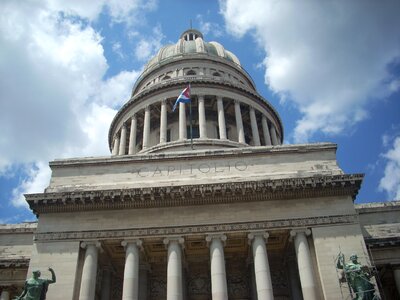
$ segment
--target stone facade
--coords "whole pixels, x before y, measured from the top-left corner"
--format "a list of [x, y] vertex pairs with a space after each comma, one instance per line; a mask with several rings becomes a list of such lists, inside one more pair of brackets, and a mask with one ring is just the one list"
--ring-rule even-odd
[[[353, 253], [359, 254], [364, 264], [371, 265], [379, 260], [379, 275], [393, 271], [385, 286], [376, 285], [376, 292], [396, 294], [394, 287], [399, 277], [396, 259], [399, 235], [399, 203], [385, 206], [353, 206], [363, 178], [363, 174], [345, 174], [336, 161], [336, 145], [331, 143], [283, 145], [283, 127], [278, 114], [269, 102], [259, 95], [250, 77], [240, 65], [239, 59], [217, 42], [206, 43], [198, 31], [190, 30], [183, 33], [177, 44], [163, 47], [149, 63], [133, 88], [132, 97], [118, 112], [110, 127], [109, 136], [110, 156], [56, 160], [51, 162], [52, 175], [50, 183], [43, 193], [25, 195], [27, 202], [39, 219], [38, 224], [8, 225], [0, 229], [1, 246], [0, 261], [5, 280], [0, 279], [3, 300], [15, 295], [22, 288], [23, 280], [34, 269], [46, 270], [50, 265], [57, 273], [57, 282], [49, 288], [48, 299], [195, 299], [348, 299], [351, 291], [339, 280], [335, 260], [340, 252], [348, 257]], [[180, 102], [178, 111], [172, 113], [172, 106], [177, 96], [190, 81], [194, 132], [189, 130], [189, 106]], [[17, 261], [26, 261], [18, 276]], [[383, 212], [389, 216], [383, 219], [375, 211]]]

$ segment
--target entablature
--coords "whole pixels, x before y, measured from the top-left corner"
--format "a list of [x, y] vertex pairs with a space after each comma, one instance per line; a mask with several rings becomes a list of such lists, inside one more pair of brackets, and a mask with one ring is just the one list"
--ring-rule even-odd
[[138, 208], [167, 207], [212, 204], [289, 199], [310, 198], [328, 196], [349, 196], [354, 198], [358, 192], [363, 178], [363, 174], [350, 174], [348, 175], [318, 176], [280, 179], [202, 184], [149, 187], [125, 189], [93, 190], [32, 194], [25, 195], [28, 203], [33, 212], [38, 215], [42, 213], [55, 212], [78, 211], [113, 209]]

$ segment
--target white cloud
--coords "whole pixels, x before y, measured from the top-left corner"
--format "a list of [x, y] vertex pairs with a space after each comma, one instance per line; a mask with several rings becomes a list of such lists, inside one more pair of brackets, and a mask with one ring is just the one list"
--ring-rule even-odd
[[120, 73], [110, 78], [105, 81], [101, 82], [96, 99], [98, 103], [104, 104], [110, 107], [118, 107], [128, 101], [130, 97], [134, 83], [140, 74], [140, 71], [121, 71]]
[[390, 200], [400, 200], [400, 137], [394, 138], [393, 147], [382, 156], [386, 159], [386, 166], [384, 172], [384, 177], [380, 180], [379, 189], [383, 191], [387, 192], [388, 196]]
[[27, 203], [23, 195], [25, 193], [34, 193], [40, 191], [42, 191], [48, 186], [51, 174], [51, 171], [47, 163], [41, 162], [39, 161], [26, 167], [27, 178], [23, 180], [21, 184], [17, 187], [13, 189], [12, 194], [12, 199], [11, 201], [14, 206], [19, 207], [23, 206], [24, 207], [28, 207]]
[[[107, 146], [106, 141], [108, 141], [108, 131], [112, 120], [118, 111], [107, 106], [96, 104], [98, 103], [93, 103], [90, 108], [90, 112], [86, 116], [85, 118], [81, 120], [81, 126], [86, 135], [87, 141], [85, 147], [79, 150], [79, 154], [85, 156], [109, 155], [109, 150]], [[78, 150], [74, 149], [69, 156], [76, 156]]]
[[196, 14], [196, 19], [199, 25], [199, 29], [203, 34], [204, 35], [212, 34], [214, 37], [218, 37], [222, 36], [223, 32], [223, 30], [219, 24], [214, 22], [210, 22], [204, 21], [203, 15], [199, 14], [197, 16]]
[[157, 51], [161, 48], [162, 44], [162, 40], [164, 37], [160, 25], [157, 26], [152, 29], [152, 34], [153, 35], [140, 38], [140, 39], [137, 43], [137, 45], [134, 52], [136, 58], [141, 61], [146, 61], [150, 58], [155, 55]]
[[51, 11], [58, 11], [70, 16], [83, 18], [92, 21], [97, 20], [101, 12], [107, 11], [110, 16], [113, 23], [127, 23], [129, 26], [145, 20], [141, 17], [143, 11], [151, 11], [157, 8], [157, 0], [99, 0], [93, 1], [71, 0], [66, 1], [45, 1]]
[[122, 59], [126, 58], [125, 57], [124, 53], [122, 51], [122, 46], [120, 42], [114, 42], [112, 45], [112, 49], [114, 53], [115, 53]]
[[[153, 9], [156, 2], [147, 3], [140, 1], [101, 1], [88, 3], [80, 1], [58, 1], [22, 2], [5, 0], [0, 3], [0, 43], [2, 47], [0, 54], [0, 127], [2, 131], [0, 138], [0, 177], [11, 176], [17, 167], [24, 166], [25, 176], [18, 187], [14, 188], [11, 203], [16, 206], [27, 207], [23, 198], [24, 193], [42, 192], [49, 182], [50, 172], [47, 162], [56, 158], [102, 155], [109, 155], [108, 142], [108, 129], [117, 107], [129, 99], [134, 82], [139, 74], [136, 70], [121, 72], [104, 80], [108, 65], [101, 42], [103, 38], [92, 26], [91, 21], [96, 20], [106, 5], [110, 11], [112, 22], [127, 22], [142, 9]], [[128, 4], [125, 11], [121, 10], [123, 3]]]
[[391, 94], [399, 88], [398, 79], [393, 78], [388, 72], [387, 66], [400, 57], [400, 19], [397, 14], [400, 9], [400, 2], [396, 1], [373, 2], [341, 1], [337, 2], [306, 1], [271, 1], [255, 0], [243, 1], [228, 0], [220, 2], [222, 11], [228, 31], [240, 37], [249, 32], [253, 34], [257, 42], [264, 50], [266, 55], [263, 62], [266, 69], [265, 80], [271, 90], [287, 101], [293, 101], [303, 115], [297, 123], [294, 133], [295, 142], [307, 141], [315, 132], [320, 131], [327, 134], [337, 134], [343, 132], [356, 123], [369, 116], [365, 110], [367, 102], [379, 96]]
[[114, 22], [120, 23], [124, 22], [130, 25], [136, 24], [140, 22], [144, 22], [143, 11], [151, 11], [157, 9], [157, 0], [107, 0], [104, 2], [107, 6], [109, 11], [112, 18]]

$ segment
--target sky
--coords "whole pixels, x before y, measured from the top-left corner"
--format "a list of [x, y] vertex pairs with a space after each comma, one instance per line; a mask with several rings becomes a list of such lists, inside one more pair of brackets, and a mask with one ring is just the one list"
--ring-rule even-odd
[[400, 29], [400, 1], [360, 1], [303, 1], [231, 0], [212, 1], [168, 0], [68, 0], [1, 0], [0, 8], [0, 223], [15, 223], [35, 220], [24, 199], [24, 193], [40, 193], [48, 186], [51, 173], [47, 162], [60, 158], [109, 155], [107, 140], [109, 126], [118, 109], [129, 99], [132, 88], [147, 61], [164, 45], [177, 42], [181, 33], [192, 26], [203, 33], [205, 41], [218, 41], [238, 57], [242, 65], [252, 77], [260, 94], [274, 106], [282, 118], [285, 132], [284, 144], [327, 142], [338, 143], [337, 157], [338, 163], [345, 173], [365, 173], [365, 178], [355, 203], [400, 200]]

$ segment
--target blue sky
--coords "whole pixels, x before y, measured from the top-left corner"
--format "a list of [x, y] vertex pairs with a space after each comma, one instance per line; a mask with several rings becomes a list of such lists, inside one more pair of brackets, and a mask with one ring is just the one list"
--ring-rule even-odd
[[242, 64], [254, 80], [260, 93], [272, 103], [280, 114], [285, 126], [285, 144], [327, 141], [339, 144], [337, 155], [339, 166], [347, 173], [365, 173], [365, 179], [357, 199], [357, 203], [400, 199], [400, 32], [400, 1], [274, 1], [254, 0], [194, 1], [172, 0], [52, 1], [48, 0], [26, 1], [2, 0], [0, 4], [0, 126], [0, 223], [13, 223], [35, 219], [25, 203], [23, 193], [42, 192], [49, 182], [51, 173], [47, 163], [56, 158], [108, 155], [107, 136], [109, 124], [120, 106], [128, 100], [131, 89], [145, 64], [163, 44], [176, 43], [182, 31], [188, 29], [191, 19], [194, 28], [201, 30], [206, 41], [218, 41], [238, 56]]

